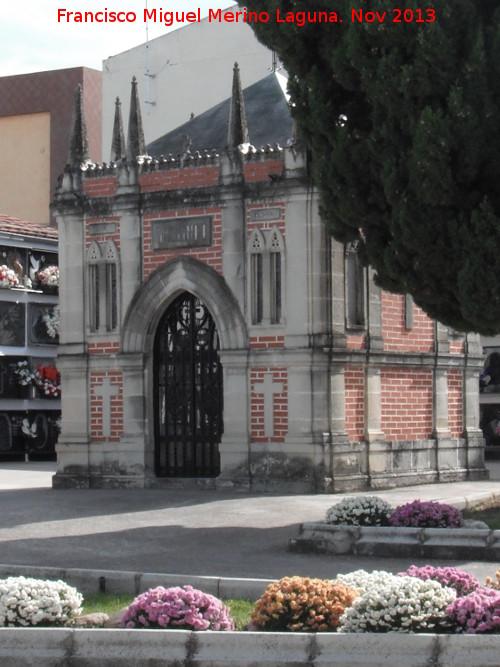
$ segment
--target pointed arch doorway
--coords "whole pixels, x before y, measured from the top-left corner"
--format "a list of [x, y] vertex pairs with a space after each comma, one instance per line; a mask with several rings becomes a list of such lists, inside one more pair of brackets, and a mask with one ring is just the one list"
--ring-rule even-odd
[[155, 450], [155, 472], [158, 477], [214, 477], [220, 474], [219, 445], [223, 429], [223, 394], [222, 371], [219, 355], [219, 337], [213, 318], [201, 300], [189, 292], [183, 292], [167, 308], [157, 327], [154, 346], [154, 370], [153, 375]]

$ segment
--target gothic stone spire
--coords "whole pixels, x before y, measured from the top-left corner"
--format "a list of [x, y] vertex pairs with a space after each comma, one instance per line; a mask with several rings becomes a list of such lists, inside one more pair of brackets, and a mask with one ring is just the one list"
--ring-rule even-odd
[[121, 109], [121, 102], [118, 96], [115, 102], [115, 112], [113, 130], [111, 150], [111, 162], [117, 162], [126, 156], [126, 149], [124, 132]]
[[127, 144], [127, 159], [131, 161], [135, 160], [139, 156], [147, 155], [146, 148], [139, 100], [137, 78], [134, 76], [132, 80], [131, 98], [130, 107]]
[[83, 88], [79, 83], [75, 91], [68, 155], [68, 164], [72, 167], [80, 167], [91, 162], [90, 157], [87, 131], [83, 105]]
[[249, 137], [244, 100], [238, 63], [234, 64], [233, 74], [232, 93], [230, 111], [228, 137], [228, 144], [229, 148], [235, 148], [241, 144], [249, 143]]

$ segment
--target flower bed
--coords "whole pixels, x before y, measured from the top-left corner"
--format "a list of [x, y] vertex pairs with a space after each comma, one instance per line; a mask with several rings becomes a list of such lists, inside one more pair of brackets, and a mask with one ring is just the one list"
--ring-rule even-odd
[[416, 500], [397, 507], [393, 509], [386, 501], [376, 496], [356, 496], [344, 499], [327, 510], [325, 519], [326, 523], [336, 525], [377, 526], [414, 527], [435, 528], [458, 527], [463, 524], [463, 517], [461, 511], [451, 505], [437, 502]]
[[359, 555], [387, 557], [387, 555], [429, 558], [446, 558], [486, 560], [498, 561], [500, 557], [500, 531], [490, 530], [487, 525], [476, 521], [471, 527], [458, 509], [444, 503], [415, 501], [393, 509], [378, 497], [358, 496], [341, 501], [327, 510], [325, 521], [303, 523], [299, 529], [299, 537], [290, 539], [289, 548], [293, 551], [341, 554], [353, 553]]
[[[370, 572], [360, 570], [338, 575], [335, 580], [292, 576], [271, 582], [253, 607], [248, 628], [273, 632], [309, 633], [324, 632], [384, 632], [478, 634], [500, 633], [500, 590], [490, 576], [483, 585], [473, 576], [459, 568], [427, 566], [423, 567], [411, 566], [407, 571], [394, 574], [381, 570]], [[228, 607], [219, 599], [189, 585], [166, 588], [159, 586], [137, 596], [122, 615], [121, 627], [128, 629], [234, 630], [234, 623]], [[72, 624], [81, 613], [83, 596], [73, 587], [60, 580], [54, 581], [22, 577], [9, 577], [0, 581], [0, 626], [6, 627]], [[500, 579], [500, 569], [496, 574], [496, 581]]]
[[[199, 667], [252, 667], [257, 664], [272, 667], [317, 667], [327, 664], [357, 667], [361, 664], [376, 667], [418, 667], [437, 663], [463, 667], [474, 665], [494, 667], [499, 664], [500, 638], [498, 624], [488, 625], [498, 611], [500, 593], [493, 587], [480, 587], [467, 596], [459, 597], [446, 609], [446, 621], [442, 623], [444, 598], [456, 596], [457, 592], [430, 578], [425, 579], [382, 572], [357, 571], [338, 578], [334, 585], [357, 589], [352, 605], [347, 607], [337, 631], [311, 632], [210, 632], [183, 630], [117, 629], [78, 629], [71, 627], [0, 627], [0, 664], [35, 665], [45, 667], [81, 664], [120, 665], [124, 667], [134, 667], [138, 664], [160, 663], [165, 667], [176, 667], [180, 664], [195, 664]], [[368, 609], [374, 625], [366, 632], [359, 623], [361, 608]], [[419, 599], [423, 604], [420, 620], [403, 607]], [[438, 573], [447, 580], [464, 581], [464, 573], [450, 569]], [[297, 593], [299, 583], [287, 578], [278, 587], [285, 595], [287, 586]], [[440, 632], [436, 633], [431, 627], [423, 628], [423, 624], [435, 623], [432, 614], [436, 614]], [[23, 579], [27, 590], [39, 590], [32, 580]], [[378, 598], [386, 611], [382, 614], [375, 607]], [[17, 576], [17, 588], [21, 586], [23, 578]], [[383, 624], [391, 621], [395, 627], [387, 628]], [[427, 568], [425, 575], [437, 574]], [[385, 631], [383, 642], [377, 635]], [[60, 586], [64, 582], [51, 582]], [[347, 631], [348, 622], [353, 628]]]

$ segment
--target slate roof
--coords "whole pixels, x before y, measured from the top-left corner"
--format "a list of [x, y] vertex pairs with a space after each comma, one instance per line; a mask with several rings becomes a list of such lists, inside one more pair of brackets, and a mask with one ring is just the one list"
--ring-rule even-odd
[[[284, 147], [293, 135], [293, 123], [284, 91], [278, 79], [280, 74], [273, 73], [243, 90], [250, 143], [257, 148], [278, 143]], [[190, 141], [189, 148], [190, 152], [199, 151], [224, 150], [227, 146], [231, 98], [227, 99], [152, 142], [147, 147], [148, 154], [153, 157], [182, 154], [186, 149], [186, 138]]]
[[34, 222], [25, 221], [8, 215], [0, 214], [0, 234], [4, 233], [9, 234], [15, 234], [24, 237], [29, 237], [41, 239], [47, 239], [58, 240], [58, 232], [57, 228], [39, 224]]

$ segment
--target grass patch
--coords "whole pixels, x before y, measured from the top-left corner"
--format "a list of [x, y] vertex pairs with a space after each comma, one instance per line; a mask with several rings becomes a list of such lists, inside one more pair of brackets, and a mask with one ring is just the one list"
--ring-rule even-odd
[[121, 609], [131, 604], [135, 596], [127, 595], [120, 595], [105, 593], [100, 593], [92, 595], [84, 596], [82, 615], [100, 612], [106, 613], [111, 616]]
[[[107, 593], [97, 593], [99, 594], [89, 595], [84, 597], [83, 608], [82, 615], [101, 612], [108, 614], [110, 617], [115, 613], [131, 604], [135, 596], [127, 595], [119, 595]], [[235, 622], [236, 630], [246, 630], [255, 603], [240, 599], [231, 599], [222, 601], [229, 607], [232, 616]]]
[[233, 618], [235, 623], [235, 628], [238, 632], [246, 629], [250, 621], [250, 617], [254, 606], [254, 602], [250, 602], [246, 600], [238, 599], [231, 599], [222, 601], [229, 607], [232, 618]]
[[492, 498], [477, 504], [468, 507], [462, 512], [465, 519], [471, 519], [483, 521], [493, 530], [500, 530], [500, 497], [493, 496]]

